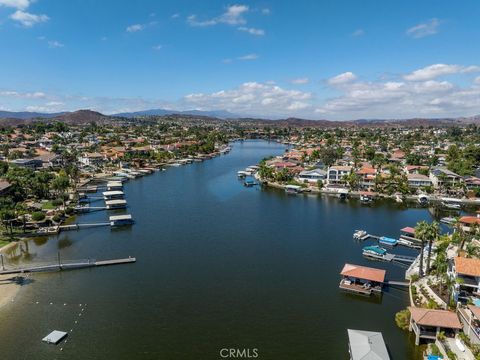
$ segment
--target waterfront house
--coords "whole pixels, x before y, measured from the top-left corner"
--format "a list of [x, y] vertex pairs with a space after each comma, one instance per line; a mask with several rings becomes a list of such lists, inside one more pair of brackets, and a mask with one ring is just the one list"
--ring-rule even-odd
[[416, 174], [427, 173], [428, 175], [429, 168], [428, 166], [422, 165], [406, 165], [404, 169], [405, 173], [410, 174]]
[[445, 310], [438, 310], [414, 307], [410, 306], [409, 310], [411, 314], [409, 330], [415, 332], [415, 344], [419, 345], [421, 339], [435, 341], [440, 332], [443, 331], [447, 337], [453, 337], [462, 329], [462, 325], [456, 313]]
[[469, 337], [470, 341], [474, 344], [480, 344], [480, 307], [473, 305], [467, 305], [466, 307], [462, 306], [458, 307], [458, 311], [459, 317], [463, 327], [463, 332]]
[[348, 329], [350, 360], [389, 360], [390, 358], [382, 334], [378, 332], [373, 332], [369, 331]]
[[439, 188], [447, 186], [453, 186], [458, 184], [462, 182], [463, 180], [461, 176], [445, 168], [441, 167], [438, 167], [431, 169], [429, 177], [432, 183], [435, 188]]
[[456, 256], [453, 261], [449, 263], [449, 267], [447, 274], [455, 281], [453, 294], [455, 301], [465, 302], [469, 299], [479, 294], [480, 282], [480, 259], [460, 257]]
[[416, 173], [408, 173], [407, 175], [408, 183], [409, 187], [415, 188], [426, 187], [432, 186], [432, 180], [427, 176], [422, 174]]
[[103, 154], [99, 153], [90, 153], [86, 152], [81, 155], [78, 159], [79, 162], [86, 166], [94, 166], [99, 165], [103, 162], [105, 158]]
[[340, 289], [360, 294], [369, 295], [373, 292], [381, 292], [385, 280], [386, 270], [361, 266], [347, 263], [344, 266], [340, 274], [343, 276], [339, 286]]
[[298, 180], [304, 182], [302, 181], [306, 181], [310, 183], [317, 183], [318, 180], [323, 181], [325, 180], [327, 176], [327, 172], [323, 170], [319, 169], [314, 169], [312, 170], [305, 170], [300, 172], [298, 176]]
[[342, 166], [336, 165], [338, 166], [330, 166], [328, 170], [327, 176], [327, 180], [328, 184], [344, 184], [345, 182], [344, 177], [350, 173], [352, 168], [351, 166]]

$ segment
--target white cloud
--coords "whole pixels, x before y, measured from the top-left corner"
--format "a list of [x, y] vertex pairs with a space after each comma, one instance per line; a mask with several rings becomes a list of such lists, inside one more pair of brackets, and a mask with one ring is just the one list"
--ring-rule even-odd
[[241, 26], [243, 27], [240, 27], [236, 28], [240, 31], [246, 32], [252, 35], [258, 36], [262, 36], [265, 35], [265, 31], [262, 29], [252, 28]]
[[366, 32], [362, 29], [356, 29], [351, 35], [354, 37], [359, 37], [364, 35], [365, 33]]
[[404, 76], [404, 79], [410, 81], [422, 81], [432, 79], [441, 76], [462, 73], [467, 73], [476, 72], [480, 71], [480, 66], [466, 66], [458, 65], [438, 64], [434, 64], [417, 70], [411, 73]]
[[24, 10], [28, 8], [30, 4], [30, 0], [0, 0], [0, 6], [15, 8], [19, 10]]
[[438, 27], [439, 29], [440, 22], [438, 19], [434, 18], [430, 20], [423, 23], [418, 24], [408, 29], [407, 28], [406, 34], [414, 38], [422, 38], [428, 36], [435, 35], [438, 31]]
[[141, 31], [145, 29], [145, 25], [143, 24], [135, 24], [127, 27], [126, 30], [128, 32], [136, 32]]
[[476, 77], [474, 80], [474, 84], [476, 84], [480, 85], [480, 76]]
[[309, 83], [309, 78], [303, 77], [305, 78], [300, 78], [292, 79], [290, 82], [290, 83], [295, 84], [305, 84]]
[[59, 48], [64, 47], [64, 44], [56, 40], [52, 40], [48, 41], [48, 46], [51, 48]]
[[238, 25], [242, 25], [246, 24], [246, 20], [244, 19], [243, 15], [249, 11], [249, 7], [245, 5], [232, 5], [227, 7], [225, 12], [219, 16], [211, 19], [202, 20], [198, 20], [197, 15], [194, 14], [187, 17], [187, 23], [192, 26], [196, 26], [200, 27], [207, 26], [211, 26], [219, 24]]
[[480, 113], [480, 87], [473, 85], [469, 87], [463, 87], [447, 81], [437, 81], [432, 78], [447, 74], [479, 71], [479, 67], [473, 66], [450, 65], [438, 66], [433, 65], [413, 72], [403, 77], [404, 81], [375, 81], [371, 82], [351, 81], [347, 83], [343, 83], [341, 87], [331, 84], [337, 90], [342, 91], [341, 95], [327, 100], [316, 108], [315, 112], [327, 117], [348, 119], [357, 118], [389, 118], [430, 117], [466, 116]]
[[262, 14], [267, 15], [269, 15], [271, 12], [269, 8], [264, 8], [261, 10]]
[[176, 14], [172, 14], [171, 17], [172, 19], [176, 19], [180, 17], [180, 14], [178, 13], [174, 13]]
[[201, 93], [191, 94], [184, 97], [183, 104], [184, 108], [194, 107], [200, 109], [224, 109], [235, 113], [271, 116], [281, 116], [290, 114], [312, 107], [309, 101], [313, 98], [311, 93], [294, 90], [285, 89], [273, 84], [253, 82], [247, 82], [234, 89], [228, 90], [223, 90], [208, 94]]
[[163, 46], [159, 44], [157, 45], [152, 46], [153, 51], [154, 50], [158, 50], [157, 51], [162, 49]]
[[296, 101], [294, 102], [292, 102], [288, 107], [287, 105], [287, 110], [295, 111], [300, 110], [306, 109], [307, 108], [311, 106], [310, 104], [304, 102]]
[[241, 56], [236, 59], [244, 61], [255, 60], [259, 58], [260, 57], [256, 54], [252, 53], [253, 54], [249, 54], [242, 56]]
[[8, 97], [24, 99], [40, 99], [47, 98], [47, 95], [43, 92], [38, 91], [36, 92], [20, 92], [9, 90], [5, 91], [0, 91], [0, 97]]
[[328, 83], [332, 85], [339, 85], [343, 84], [348, 83], [357, 79], [357, 77], [354, 73], [350, 72], [345, 72], [343, 73], [342, 73], [329, 79], [328, 78]]
[[39, 23], [45, 22], [49, 20], [48, 16], [43, 14], [39, 14], [39, 15], [26, 12], [25, 12], [21, 10], [17, 10], [12, 14], [10, 16], [11, 19], [20, 23], [24, 26], [27, 27], [31, 27], [36, 24]]

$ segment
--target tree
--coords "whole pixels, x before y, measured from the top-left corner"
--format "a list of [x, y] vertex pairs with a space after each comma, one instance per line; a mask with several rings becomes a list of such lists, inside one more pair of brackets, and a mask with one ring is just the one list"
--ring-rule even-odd
[[339, 155], [335, 148], [331, 147], [326, 147], [321, 149], [320, 154], [320, 158], [325, 165], [328, 166], [332, 166], [339, 157], [338, 155]]
[[428, 223], [424, 221], [417, 223], [417, 224], [415, 228], [415, 237], [421, 241], [420, 257], [419, 272], [419, 277], [423, 277], [423, 271], [424, 243], [426, 235]]

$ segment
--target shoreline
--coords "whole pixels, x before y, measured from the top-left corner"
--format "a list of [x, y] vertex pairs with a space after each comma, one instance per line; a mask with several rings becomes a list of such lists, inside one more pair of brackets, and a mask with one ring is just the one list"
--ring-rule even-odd
[[10, 275], [0, 275], [0, 312], [5, 308], [7, 304], [11, 303], [17, 296], [22, 286], [12, 281], [7, 281], [12, 278], [16, 276]]

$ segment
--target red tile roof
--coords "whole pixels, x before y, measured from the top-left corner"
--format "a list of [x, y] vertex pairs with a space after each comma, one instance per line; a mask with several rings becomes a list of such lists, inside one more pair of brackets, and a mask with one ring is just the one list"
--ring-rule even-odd
[[470, 276], [480, 277], [480, 261], [479, 259], [459, 257], [457, 257], [453, 260], [455, 260], [455, 268], [457, 273], [460, 274]]
[[454, 329], [461, 329], [462, 327], [457, 315], [455, 312], [444, 310], [436, 310], [423, 308], [413, 307], [409, 307], [409, 308], [413, 321], [419, 325], [425, 326], [429, 326], [445, 328]]
[[471, 225], [476, 224], [480, 225], [480, 218], [479, 218], [475, 216], [464, 216], [459, 219], [459, 221], [462, 223]]
[[385, 279], [386, 271], [381, 269], [372, 268], [355, 265], [346, 263], [341, 271], [341, 275], [361, 279], [377, 282], [383, 283]]

